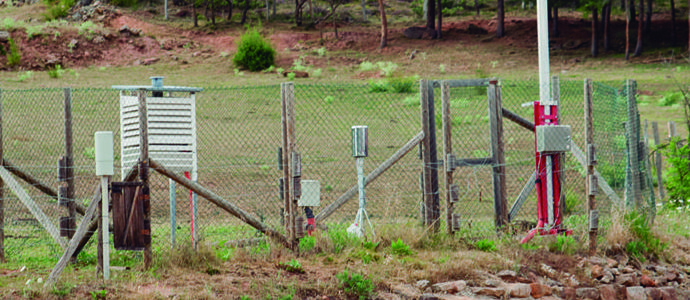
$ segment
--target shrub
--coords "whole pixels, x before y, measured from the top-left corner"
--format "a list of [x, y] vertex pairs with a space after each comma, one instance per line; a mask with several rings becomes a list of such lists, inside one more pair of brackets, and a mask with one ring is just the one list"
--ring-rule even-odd
[[314, 236], [305, 236], [305, 237], [299, 240], [299, 246], [300, 252], [306, 252], [314, 248], [316, 240]]
[[393, 254], [404, 256], [413, 254], [413, 251], [409, 249], [409, 246], [404, 243], [399, 237], [397, 241], [392, 243], [391, 246], [391, 250]]
[[562, 253], [570, 255], [574, 253], [577, 248], [577, 243], [572, 236], [558, 235], [555, 241], [550, 243], [548, 246], [549, 251], [553, 252]]
[[265, 40], [255, 28], [249, 28], [240, 38], [237, 52], [233, 59], [234, 64], [240, 67], [248, 69], [251, 71], [260, 71], [270, 67], [270, 66], [274, 64], [275, 56], [275, 51], [272, 47], [269, 42]]
[[682, 145], [680, 137], [674, 137], [662, 151], [667, 158], [668, 166], [665, 175], [665, 181], [669, 199], [668, 204], [673, 207], [683, 207], [690, 204], [690, 161], [688, 158], [690, 155], [690, 147], [688, 144]]
[[9, 67], [11, 67], [19, 65], [21, 61], [21, 55], [19, 50], [16, 44], [12, 38], [9, 38], [8, 41], [9, 46], [9, 50], [6, 55], [7, 59], [7, 63]]
[[683, 100], [683, 94], [680, 92], [672, 92], [665, 94], [662, 98], [658, 100], [658, 105], [661, 106], [671, 106], [680, 102]]
[[349, 273], [347, 269], [340, 273], [336, 275], [337, 280], [339, 281], [340, 285], [344, 290], [346, 294], [357, 297], [361, 300], [366, 299], [372, 296], [373, 290], [373, 284], [371, 280], [366, 278], [359, 274], [353, 274]]
[[44, 0], [47, 7], [46, 12], [43, 14], [47, 21], [51, 21], [57, 19], [67, 16], [69, 9], [75, 4], [75, 0]]
[[642, 261], [644, 261], [647, 256], [658, 257], [660, 253], [666, 249], [667, 245], [668, 244], [660, 242], [660, 240], [653, 235], [651, 228], [644, 214], [643, 214], [634, 211], [625, 215], [625, 221], [629, 222], [630, 230], [634, 237], [634, 239], [626, 244], [626, 252], [630, 255]]
[[416, 77], [394, 77], [388, 79], [388, 84], [392, 92], [399, 93], [412, 93], [416, 84]]
[[496, 251], [495, 242], [492, 240], [483, 239], [476, 242], [475, 245], [478, 250], [486, 252], [491, 252]]
[[56, 79], [61, 78], [66, 71], [59, 64], [52, 68], [48, 69], [47, 72], [47, 73], [51, 79], [52, 78]]
[[292, 261], [287, 262], [283, 262], [279, 263], [279, 266], [283, 268], [287, 271], [293, 273], [301, 273], [299, 274], [305, 273], [304, 269], [303, 269], [301, 264], [298, 260], [294, 259], [290, 260]]

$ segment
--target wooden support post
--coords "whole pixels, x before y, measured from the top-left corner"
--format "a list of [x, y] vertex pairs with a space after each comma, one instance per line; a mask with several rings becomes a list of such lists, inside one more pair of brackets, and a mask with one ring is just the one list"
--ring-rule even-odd
[[294, 84], [290, 82], [281, 84], [281, 107], [282, 111], [281, 116], [282, 130], [283, 140], [282, 162], [284, 189], [283, 204], [286, 236], [290, 244], [290, 248], [292, 248], [295, 240], [294, 228], [296, 215], [296, 206], [293, 200], [292, 167], [292, 153], [296, 144], [295, 137], [294, 119], [295, 115], [294, 108]]
[[242, 221], [255, 228], [261, 232], [274, 239], [286, 247], [290, 248], [291, 245], [286, 238], [260, 221], [233, 204], [227, 201], [211, 191], [196, 183], [167, 169], [155, 160], [149, 158], [149, 166], [161, 174], [172, 179], [186, 188], [195, 192], [200, 196], [205, 198], [212, 203], [225, 210]]
[[81, 223], [72, 239], [69, 242], [67, 248], [50, 274], [43, 287], [52, 287], [54, 285], [67, 264], [69, 259], [74, 256], [82, 238], [85, 236], [89, 228], [89, 224], [101, 202], [101, 189], [100, 186], [85, 213], [85, 215], [82, 219]]
[[[67, 194], [66, 197], [68, 200], [69, 226], [68, 230], [69, 230], [68, 238], [72, 239], [76, 226], [76, 217], [75, 194], [74, 165], [73, 142], [72, 117], [72, 102], [71, 89], [66, 87], [63, 91], [64, 97], [64, 119], [65, 141], [65, 154]], [[71, 260], [74, 261], [76, 257]]]
[[[140, 141], [139, 176], [143, 184], [143, 189], [147, 191], [149, 182], [148, 170], [150, 162], [148, 144], [148, 125], [147, 102], [147, 91], [144, 89], [139, 89], [138, 92]], [[151, 240], [148, 240], [148, 242], [145, 246], [143, 255], [144, 261], [144, 269], [150, 269], [152, 262], [152, 257]], [[144, 205], [144, 222], [150, 224], [151, 218], [151, 214], [150, 205]]]
[[[4, 181], [0, 179], [0, 263], [6, 262], [4, 251]], [[3, 100], [2, 90], [0, 90], [0, 162], [4, 161], [3, 156], [3, 136], [2, 132], [3, 118], [2, 108]]]
[[637, 111], [635, 96], [636, 94], [636, 81], [628, 79], [626, 84], [628, 119], [627, 127], [628, 137], [628, 159], [630, 163], [631, 175], [631, 182], [629, 184], [632, 192], [631, 199], [626, 199], [626, 203], [629, 205], [633, 205], [636, 210], [640, 209], [642, 205], [642, 201], [640, 179], [639, 140], [639, 115]]
[[[665, 193], [663, 185], [662, 173], [661, 168], [662, 170], [662, 159], [661, 154], [658, 149], [655, 152], [655, 164], [656, 174], [658, 189], [658, 196], [662, 201], [665, 197]], [[652, 128], [655, 148], [660, 144], [660, 139], [658, 127], [658, 123], [655, 121], [652, 122]]]
[[586, 181], [588, 205], [588, 209], [587, 210], [590, 222], [589, 231], [589, 251], [590, 255], [594, 255], [596, 251], [597, 227], [599, 226], [592, 226], [594, 217], [599, 215], [595, 212], [596, 198], [596, 191], [597, 187], [593, 185], [594, 179], [594, 162], [593, 158], [595, 154], [590, 152], [594, 150], [593, 127], [593, 106], [593, 83], [591, 79], [585, 79], [584, 84], [584, 108], [585, 130], [585, 139], [587, 163], [587, 172]]
[[669, 139], [673, 138], [673, 137], [677, 136], [676, 127], [676, 125], [674, 121], [668, 121], [667, 125], [668, 129], [668, 135]]
[[[289, 155], [290, 181], [296, 176], [296, 168], [301, 163], [297, 160], [296, 151], [295, 98], [294, 83], [290, 82], [285, 84], [286, 105], [287, 128], [288, 146], [289, 152], [286, 153]], [[296, 231], [298, 210], [297, 202], [299, 195], [297, 184], [294, 180], [290, 186], [291, 190], [290, 194], [291, 196], [289, 205], [290, 215], [288, 222], [291, 228], [289, 240], [292, 244], [292, 249], [297, 249], [298, 243], [298, 237]]]
[[427, 226], [432, 226], [435, 233], [438, 229], [440, 224], [438, 224], [439, 209], [438, 180], [437, 169], [435, 129], [435, 114], [433, 94], [433, 88], [430, 82], [426, 80], [420, 80], [421, 114], [422, 129], [425, 137], [422, 143], [423, 169], [423, 173], [425, 224]]
[[454, 232], [453, 227], [453, 204], [451, 192], [451, 186], [453, 183], [453, 172], [454, 168], [453, 163], [447, 159], [452, 153], [452, 138], [451, 123], [450, 100], [450, 85], [445, 81], [441, 81], [442, 107], [442, 125], [444, 148], [443, 147], [445, 169], [446, 172], [444, 188], [445, 189], [446, 219], [446, 224], [448, 235], [452, 237]]
[[[382, 174], [403, 157], [424, 139], [424, 132], [420, 132], [399, 149], [390, 157], [370, 173], [366, 175], [364, 183], [365, 187], [378, 178]], [[355, 184], [326, 208], [322, 209], [320, 213], [315, 216], [315, 220], [317, 223], [321, 222], [327, 218], [339, 208], [356, 195], [358, 191], [358, 186]]]
[[491, 80], [487, 90], [491, 136], [491, 149], [493, 162], [494, 162], [492, 170], [493, 191], [495, 214], [495, 225], [497, 232], [503, 226], [508, 224], [508, 215], [505, 176], [505, 161], [503, 137], [502, 108], [500, 89], [497, 80]]

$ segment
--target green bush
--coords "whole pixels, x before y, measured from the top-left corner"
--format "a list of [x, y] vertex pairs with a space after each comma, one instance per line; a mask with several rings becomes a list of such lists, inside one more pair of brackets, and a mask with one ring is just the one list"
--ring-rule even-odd
[[549, 251], [571, 255], [574, 253], [577, 248], [577, 243], [572, 236], [558, 235], [555, 241], [550, 243], [548, 246]]
[[629, 228], [635, 239], [626, 244], [626, 252], [630, 255], [642, 261], [651, 256], [652, 257], [656, 258], [666, 249], [667, 245], [666, 243], [662, 243], [652, 232], [645, 215], [634, 211], [633, 212], [626, 214], [624, 218], [629, 224]]
[[690, 204], [690, 161], [688, 158], [690, 155], [690, 147], [688, 144], [682, 145], [680, 137], [674, 137], [663, 150], [662, 153], [666, 156], [668, 165], [665, 174], [665, 183], [669, 198], [668, 205], [675, 207], [684, 207]]
[[349, 296], [356, 296], [361, 300], [366, 299], [372, 296], [373, 292], [373, 284], [371, 280], [363, 277], [362, 275], [349, 273], [347, 269], [340, 273], [336, 275], [336, 279], [339, 281], [340, 285]]
[[658, 105], [661, 106], [671, 106], [680, 102], [683, 100], [683, 94], [680, 92], [671, 92], [666, 94], [665, 93], [664, 97], [658, 100]]
[[315, 241], [316, 241], [314, 236], [304, 236], [306, 237], [300, 239], [299, 242], [299, 246], [300, 252], [305, 252], [309, 251], [315, 247]]
[[52, 78], [56, 79], [61, 78], [66, 71], [59, 64], [52, 68], [48, 69], [47, 72], [47, 73], [51, 79]]
[[237, 52], [233, 59], [234, 64], [240, 67], [245, 68], [251, 71], [260, 71], [268, 68], [275, 63], [275, 51], [267, 40], [265, 40], [255, 28], [249, 28], [240, 38]]
[[483, 239], [476, 242], [475, 245], [478, 250], [486, 252], [491, 252], [496, 251], [495, 242], [492, 240]]
[[388, 84], [392, 92], [399, 93], [412, 93], [416, 85], [417, 81], [415, 77], [394, 77], [388, 79]]
[[57, 19], [67, 16], [69, 9], [75, 4], [75, 0], [44, 0], [47, 7], [46, 12], [43, 14], [47, 21], [51, 21]]
[[399, 237], [397, 241], [392, 243], [391, 245], [391, 249], [392, 253], [398, 255], [403, 256], [412, 255], [413, 251], [409, 249], [409, 246], [404, 243]]
[[9, 46], [9, 50], [6, 55], [7, 59], [7, 63], [9, 67], [13, 67], [19, 65], [21, 61], [21, 54], [18, 48], [18, 47], [12, 38], [9, 38], [8, 41]]

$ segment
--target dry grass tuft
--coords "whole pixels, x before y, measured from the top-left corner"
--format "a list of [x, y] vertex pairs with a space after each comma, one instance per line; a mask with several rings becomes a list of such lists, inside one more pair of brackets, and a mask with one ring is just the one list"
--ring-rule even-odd
[[633, 239], [632, 234], [630, 230], [630, 224], [625, 220], [624, 216], [625, 214], [624, 209], [612, 207], [611, 212], [611, 217], [612, 223], [609, 228], [606, 235], [606, 240], [607, 244], [602, 246], [607, 249], [625, 249], [626, 244]]
[[195, 250], [190, 240], [188, 240], [178, 243], [176, 247], [171, 249], [166, 247], [154, 256], [154, 262], [160, 269], [181, 268], [197, 270], [208, 270], [214, 266], [218, 266], [221, 262], [218, 258], [213, 248], [207, 245], [201, 239], [198, 243], [198, 248]]

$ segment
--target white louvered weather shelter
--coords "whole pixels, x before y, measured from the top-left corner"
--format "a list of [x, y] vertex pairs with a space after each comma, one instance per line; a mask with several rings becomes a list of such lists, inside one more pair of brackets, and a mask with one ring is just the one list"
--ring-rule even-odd
[[[146, 104], [148, 123], [149, 157], [155, 160], [170, 170], [177, 172], [184, 172], [186, 176], [195, 182], [198, 176], [196, 120], [196, 93], [203, 91], [203, 88], [168, 86], [163, 86], [163, 76], [151, 77], [152, 86], [112, 86], [113, 89], [120, 90], [121, 173], [123, 179], [130, 169], [139, 162], [140, 148], [139, 107], [138, 93], [142, 91], [146, 93]], [[170, 179], [171, 243], [175, 244], [175, 182]], [[192, 238], [195, 244], [198, 239], [194, 224], [197, 224], [196, 194], [192, 194]]]

